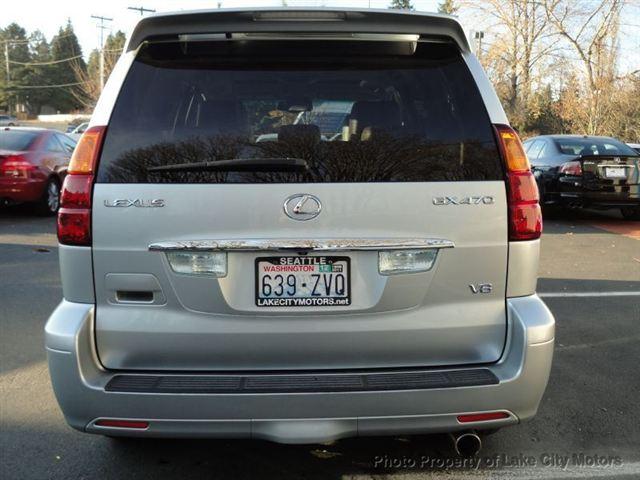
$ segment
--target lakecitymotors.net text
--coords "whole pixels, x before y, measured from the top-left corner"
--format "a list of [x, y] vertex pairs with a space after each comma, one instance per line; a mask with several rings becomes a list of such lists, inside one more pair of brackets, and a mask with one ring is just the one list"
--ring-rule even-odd
[[518, 455], [498, 454], [490, 456], [468, 457], [441, 457], [424, 455], [419, 457], [381, 455], [375, 456], [372, 463], [374, 468], [385, 469], [416, 469], [429, 468], [454, 469], [458, 468], [463, 469], [550, 467], [564, 469], [571, 467], [615, 468], [624, 465], [620, 456], [608, 456], [593, 454], [576, 453], [568, 455], [544, 453], [537, 456], [520, 454]]

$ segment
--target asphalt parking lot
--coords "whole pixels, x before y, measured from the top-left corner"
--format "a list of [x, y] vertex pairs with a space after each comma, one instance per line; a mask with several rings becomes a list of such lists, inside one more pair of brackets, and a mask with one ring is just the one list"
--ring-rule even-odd
[[91, 478], [264, 478], [352, 479], [377, 478], [454, 478], [640, 478], [640, 421], [638, 351], [640, 340], [640, 222], [625, 222], [614, 215], [569, 212], [546, 219], [538, 289], [557, 318], [556, 354], [549, 385], [538, 416], [532, 421], [486, 437], [480, 457], [464, 465], [453, 465], [448, 437], [440, 435], [403, 438], [369, 438], [341, 440], [330, 445], [292, 446], [256, 441], [129, 440], [122, 442], [76, 432], [65, 425], [51, 390], [43, 345], [43, 327], [47, 317], [61, 297], [53, 219], [35, 217], [27, 208], [0, 209], [0, 479]]

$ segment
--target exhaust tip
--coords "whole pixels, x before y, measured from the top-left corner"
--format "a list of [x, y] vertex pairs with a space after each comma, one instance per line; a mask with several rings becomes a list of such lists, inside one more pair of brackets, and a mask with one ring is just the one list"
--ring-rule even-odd
[[456, 453], [461, 456], [466, 457], [470, 457], [478, 455], [482, 447], [482, 442], [480, 438], [476, 433], [471, 432], [467, 432], [456, 436], [454, 441], [455, 449]]

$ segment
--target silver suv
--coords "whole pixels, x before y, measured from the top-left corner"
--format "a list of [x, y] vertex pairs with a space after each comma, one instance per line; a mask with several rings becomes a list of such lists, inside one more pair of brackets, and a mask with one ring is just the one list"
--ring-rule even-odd
[[520, 142], [456, 20], [447, 16], [389, 11], [252, 9], [161, 14], [142, 19], [133, 32], [74, 154], [64, 185], [58, 222], [59, 249], [64, 299], [46, 324], [46, 345], [54, 392], [69, 424], [78, 430], [112, 436], [254, 437], [283, 442], [321, 442], [346, 436], [490, 430], [527, 420], [535, 414], [547, 383], [553, 352], [554, 318], [535, 292], [541, 222], [537, 189]]

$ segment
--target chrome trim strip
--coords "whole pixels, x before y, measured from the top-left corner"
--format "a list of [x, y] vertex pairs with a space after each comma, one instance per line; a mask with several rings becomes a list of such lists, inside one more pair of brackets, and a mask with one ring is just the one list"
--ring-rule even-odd
[[301, 251], [338, 251], [361, 250], [372, 251], [410, 249], [431, 249], [452, 248], [456, 245], [451, 240], [439, 239], [401, 238], [395, 239], [275, 239], [238, 239], [169, 241], [153, 243], [148, 246], [149, 251], [280, 251], [284, 250]]
[[[225, 41], [268, 40], [306, 40], [369, 41], [400, 42], [414, 43], [425, 41], [417, 34], [350, 33], [340, 32], [268, 32], [244, 32], [218, 33], [182, 34], [178, 36], [178, 42], [202, 42]], [[158, 41], [153, 40], [149, 43], [164, 43], [175, 40], [162, 39]]]

